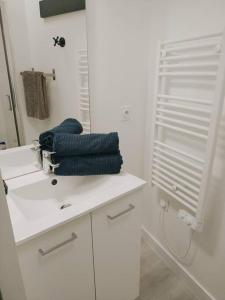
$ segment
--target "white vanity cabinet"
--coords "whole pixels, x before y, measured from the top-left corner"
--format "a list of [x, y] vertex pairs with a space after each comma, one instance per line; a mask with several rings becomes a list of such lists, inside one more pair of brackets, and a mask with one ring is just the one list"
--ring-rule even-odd
[[[3, 293], [3, 300], [135, 300], [139, 295], [140, 263], [141, 205], [145, 181], [131, 174], [124, 172], [113, 175], [85, 176], [57, 176], [53, 174], [46, 174], [41, 170], [37, 171], [33, 151], [31, 147], [6, 152], [0, 160], [12, 163], [19, 155], [23, 169], [18, 177], [19, 168], [10, 173], [11, 164], [5, 165], [4, 178], [8, 193], [5, 195], [4, 186], [0, 179], [0, 204], [3, 216], [1, 224], [5, 226], [5, 217], [10, 219], [14, 236], [15, 245], [12, 238], [10, 247], [7, 239], [0, 237], [0, 245], [4, 243], [4, 255], [0, 255], [0, 264], [7, 270], [1, 272], [0, 289]], [[7, 275], [12, 273], [12, 265], [17, 269], [11, 277], [12, 285]], [[22, 291], [21, 297], [17, 291]], [[5, 208], [2, 204], [8, 204]], [[29, 162], [25, 160], [30, 157]]]
[[[22, 275], [27, 296], [27, 300], [95, 300], [94, 274], [93, 267], [92, 241], [91, 230], [91, 217], [87, 215], [69, 223], [61, 226], [49, 232], [27, 242], [18, 247], [18, 254]], [[39, 250], [41, 248], [41, 254]]]
[[139, 291], [140, 265], [140, 239], [141, 225], [140, 221], [141, 195], [141, 191], [137, 191], [113, 201], [79, 218], [30, 240], [18, 246], [18, 254], [21, 271], [28, 300], [124, 300], [134, 300], [138, 297]]
[[140, 211], [141, 205], [140, 198], [140, 193], [136, 192], [124, 198], [98, 210], [92, 214], [93, 242], [94, 256], [95, 274], [96, 290], [97, 300], [133, 300], [137, 298], [139, 294], [140, 266], [140, 244], [141, 222]]

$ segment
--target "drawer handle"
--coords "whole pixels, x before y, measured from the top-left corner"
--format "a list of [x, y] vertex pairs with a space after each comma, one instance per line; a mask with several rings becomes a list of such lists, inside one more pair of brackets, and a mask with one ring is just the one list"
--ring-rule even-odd
[[125, 210], [121, 212], [114, 216], [107, 215], [107, 218], [111, 220], [114, 220], [123, 215], [129, 212], [135, 208], [135, 206], [131, 204], [130, 204], [128, 209]]
[[75, 241], [73, 240], [77, 239], [77, 235], [74, 233], [72, 233], [71, 238], [70, 238], [67, 240], [47, 250], [39, 249], [38, 252], [43, 256], [44, 256], [56, 250], [69, 243]]

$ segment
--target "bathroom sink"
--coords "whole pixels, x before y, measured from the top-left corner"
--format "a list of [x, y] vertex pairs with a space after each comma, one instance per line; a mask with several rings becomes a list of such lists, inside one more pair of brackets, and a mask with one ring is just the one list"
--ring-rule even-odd
[[6, 180], [7, 179], [13, 178], [26, 174], [38, 171], [40, 171], [41, 167], [38, 161], [37, 153], [32, 149], [34, 145], [30, 145], [28, 146], [18, 147], [6, 150], [0, 151], [0, 167], [2, 178]]
[[[20, 211], [27, 219], [32, 220], [43, 218], [43, 217], [54, 214], [61, 210], [68, 208], [73, 205], [77, 205], [81, 202], [89, 201], [95, 197], [94, 195], [98, 191], [99, 187], [103, 188], [104, 184], [108, 177], [101, 176], [79, 177], [60, 177], [50, 176], [44, 175], [35, 182], [26, 184], [23, 186], [13, 189], [9, 192], [11, 200], [12, 200]], [[36, 177], [40, 177], [40, 174], [36, 174]]]
[[78, 176], [64, 177], [46, 174], [42, 171], [36, 172], [5, 181], [8, 187], [8, 191], [7, 200], [12, 224], [16, 243], [19, 244], [53, 228], [90, 212], [137, 189], [141, 188], [145, 183], [143, 180], [127, 173], [123, 173], [116, 175], [88, 176]]

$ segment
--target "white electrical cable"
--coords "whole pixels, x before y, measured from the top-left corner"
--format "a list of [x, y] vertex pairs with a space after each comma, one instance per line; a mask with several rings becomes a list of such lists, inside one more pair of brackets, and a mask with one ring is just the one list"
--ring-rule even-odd
[[165, 227], [165, 209], [161, 209], [160, 218], [163, 235], [165, 242], [166, 245], [170, 253], [177, 259], [182, 263], [184, 264], [184, 262], [182, 260], [186, 258], [188, 255], [191, 249], [194, 232], [191, 228], [190, 238], [188, 242], [187, 249], [185, 250], [183, 255], [177, 255], [176, 251], [172, 249], [172, 248], [169, 244], [169, 243], [166, 232]]

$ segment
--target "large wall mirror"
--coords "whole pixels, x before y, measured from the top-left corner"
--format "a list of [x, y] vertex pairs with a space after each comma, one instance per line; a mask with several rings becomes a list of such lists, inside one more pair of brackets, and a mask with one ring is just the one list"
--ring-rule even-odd
[[[0, 62], [1, 66], [0, 91], [0, 150], [30, 144], [39, 137], [40, 133], [57, 125], [67, 118], [74, 118], [80, 121], [86, 133], [90, 132], [91, 128], [90, 119], [89, 86], [88, 82], [89, 74], [87, 50], [86, 10], [82, 6], [76, 11], [43, 18], [38, 0], [22, 0], [19, 6], [13, 5], [13, 1], [0, 2], [1, 7], [0, 22]], [[40, 76], [40, 72], [45, 77], [40, 82], [42, 90], [36, 90], [36, 96], [33, 90], [37, 89], [37, 85], [32, 86], [33, 74]], [[38, 101], [43, 101], [43, 97], [47, 104], [48, 113], [36, 114], [40, 104]]]

